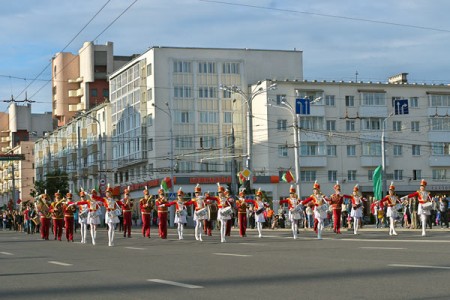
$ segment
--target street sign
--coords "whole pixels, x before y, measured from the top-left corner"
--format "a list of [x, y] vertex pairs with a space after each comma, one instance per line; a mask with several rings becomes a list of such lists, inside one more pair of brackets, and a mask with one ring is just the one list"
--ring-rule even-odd
[[306, 115], [310, 115], [310, 99], [303, 99], [297, 98], [296, 101], [295, 106], [296, 114]]
[[247, 178], [250, 177], [251, 173], [252, 172], [248, 169], [244, 169], [241, 173], [243, 176]]
[[169, 200], [175, 200], [177, 197], [176, 193], [168, 193], [168, 196]]
[[408, 100], [406, 99], [397, 99], [399, 100], [394, 100], [394, 107], [395, 115], [405, 115], [409, 114]]
[[19, 160], [25, 160], [25, 155], [23, 154], [0, 154], [0, 161], [4, 161]]

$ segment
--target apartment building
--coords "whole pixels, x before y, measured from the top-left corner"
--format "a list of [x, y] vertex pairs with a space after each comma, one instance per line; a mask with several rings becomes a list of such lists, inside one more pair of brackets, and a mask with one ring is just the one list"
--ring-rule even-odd
[[[274, 176], [279, 177], [290, 168], [294, 174], [294, 122], [299, 126], [299, 144], [300, 196], [304, 197], [311, 194], [314, 181], [320, 182], [324, 194], [332, 194], [332, 188], [336, 181], [340, 181], [344, 193], [350, 194], [354, 185], [359, 184], [362, 192], [369, 196], [373, 191], [373, 170], [382, 164], [382, 148], [385, 150], [385, 169], [387, 186], [393, 180], [398, 193], [403, 195], [417, 190], [421, 179], [428, 180], [428, 189], [434, 194], [448, 194], [450, 190], [449, 178], [450, 174], [450, 86], [408, 83], [407, 74], [402, 73], [386, 82], [362, 82], [287, 80], [277, 82], [276, 96], [271, 98], [264, 94], [258, 96], [253, 102], [254, 171], [256, 175]], [[260, 184], [256, 181], [254, 186], [260, 186], [276, 199], [288, 196], [289, 184], [281, 182], [277, 184]], [[300, 114], [298, 121], [294, 121], [296, 104], [296, 99], [317, 99], [310, 106], [310, 114]], [[407, 103], [407, 114], [397, 105]]]

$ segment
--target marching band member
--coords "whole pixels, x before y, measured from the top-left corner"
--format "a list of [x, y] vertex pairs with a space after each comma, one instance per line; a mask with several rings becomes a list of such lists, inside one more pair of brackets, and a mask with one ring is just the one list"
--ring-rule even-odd
[[41, 238], [45, 240], [49, 240], [50, 223], [51, 217], [50, 208], [51, 204], [49, 195], [47, 194], [46, 189], [44, 193], [44, 194], [40, 195], [36, 204], [36, 208], [38, 212], [39, 213], [41, 226], [40, 227], [40, 232]]
[[256, 196], [256, 200], [246, 200], [246, 203], [252, 203], [255, 211], [255, 221], [258, 232], [260, 239], [262, 236], [262, 225], [265, 221], [264, 212], [266, 207], [270, 206], [266, 203], [262, 201], [262, 192], [260, 188], [256, 191], [255, 196]]
[[[152, 199], [153, 196], [149, 194], [147, 187], [146, 186], [143, 192], [144, 193], [144, 197], [140, 199], [139, 204], [141, 212], [142, 220], [142, 234], [145, 238], [146, 237], [150, 238], [151, 212], [152, 213], [154, 206]], [[130, 212], [130, 222], [131, 220], [131, 210]], [[131, 227], [130, 225], [130, 229], [131, 231]]]
[[304, 219], [302, 217], [303, 211], [303, 207], [300, 200], [297, 196], [296, 194], [296, 190], [292, 184], [290, 187], [290, 197], [287, 199], [281, 200], [279, 201], [280, 205], [283, 204], [287, 203], [289, 212], [288, 213], [288, 217], [291, 223], [291, 228], [293, 235], [293, 239], [297, 239], [298, 224], [298, 220]]
[[216, 197], [208, 197], [207, 200], [214, 201], [218, 202], [218, 213], [217, 218], [220, 222], [220, 226], [221, 242], [224, 243], [226, 242], [226, 231], [227, 221], [232, 219], [231, 218], [231, 204], [225, 196], [224, 194], [225, 190], [225, 188], [218, 183], [217, 182], [218, 188], [218, 196]]
[[353, 189], [353, 193], [351, 197], [352, 206], [350, 216], [353, 217], [354, 225], [354, 234], [356, 235], [358, 232], [359, 223], [361, 222], [363, 214], [363, 200], [365, 203], [366, 199], [364, 198], [363, 198], [361, 193], [359, 189], [359, 185], [357, 184], [356, 184]]
[[118, 217], [121, 213], [121, 207], [117, 202], [112, 196], [112, 188], [108, 185], [106, 191], [106, 197], [104, 198], [97, 196], [93, 196], [95, 200], [96, 200], [103, 204], [106, 209], [105, 222], [108, 226], [108, 246], [114, 246], [115, 227], [120, 221]]
[[201, 188], [199, 184], [197, 184], [194, 189], [195, 196], [192, 200], [185, 203], [186, 206], [193, 205], [194, 207], [194, 218], [193, 218], [195, 222], [195, 239], [201, 241], [202, 241], [202, 224], [205, 219], [207, 215], [207, 210], [205, 198], [201, 195]]
[[430, 194], [426, 189], [427, 182], [426, 181], [422, 179], [420, 185], [420, 189], [417, 191], [402, 198], [403, 199], [401, 200], [410, 198], [417, 197], [419, 202], [418, 209], [418, 214], [420, 215], [422, 227], [422, 236], [426, 236], [426, 224], [427, 218], [431, 213], [431, 207], [432, 199]]
[[63, 203], [64, 219], [66, 234], [66, 238], [69, 243], [69, 241], [73, 242], [74, 224], [74, 214], [76, 210], [76, 206], [74, 202], [72, 202], [72, 193], [69, 191], [66, 195], [66, 201]]
[[93, 189], [90, 195], [90, 199], [86, 200], [83, 200], [76, 203], [80, 206], [87, 205], [89, 211], [87, 219], [87, 222], [90, 226], [90, 231], [93, 245], [96, 245], [96, 233], [97, 225], [100, 224], [100, 214], [102, 213], [100, 205], [98, 201], [96, 201], [96, 197], [97, 198], [103, 199], [102, 198], [97, 196], [97, 193], [95, 189]]
[[389, 231], [389, 235], [397, 235], [396, 231], [395, 230], [395, 218], [396, 220], [398, 213], [397, 215], [396, 204], [401, 203], [399, 199], [395, 193], [395, 187], [392, 181], [389, 187], [389, 194], [383, 198], [380, 202], [381, 207], [383, 208], [385, 204], [388, 206], [386, 216], [389, 217], [390, 225]]
[[54, 240], [58, 239], [60, 242], [61, 240], [63, 228], [64, 218], [63, 204], [64, 200], [61, 195], [61, 194], [58, 190], [55, 194], [54, 202], [51, 204], [50, 211], [52, 214], [53, 226]]
[[161, 187], [158, 191], [158, 199], [156, 199], [155, 204], [157, 206], [159, 223], [158, 225], [159, 237], [163, 239], [167, 239], [167, 235], [168, 209], [166, 205], [168, 202], [165, 196], [165, 194], [164, 190], [161, 185]]
[[[234, 210], [229, 220], [227, 220], [226, 225], [226, 229], [225, 236], [229, 236], [231, 235], [231, 231], [233, 220], [232, 221], [234, 212]], [[224, 196], [227, 200], [231, 207], [233, 207], [234, 199], [230, 194], [230, 191], [227, 189], [225, 189], [224, 194]]]
[[[124, 237], [128, 236], [129, 239], [131, 237], [132, 219], [132, 215], [133, 201], [129, 198], [130, 189], [129, 187], [124, 190], [124, 198], [120, 201], [118, 201], [118, 204], [122, 207], [123, 223]], [[150, 233], [149, 231], [149, 235], [150, 237]]]
[[317, 234], [317, 237], [320, 241], [322, 238], [322, 233], [324, 226], [324, 220], [327, 216], [328, 205], [326, 197], [321, 193], [320, 188], [320, 184], [315, 181], [313, 188], [313, 194], [300, 203], [305, 206], [307, 203], [312, 202], [314, 206], [314, 229]]
[[239, 193], [239, 197], [236, 203], [238, 214], [239, 232], [241, 237], [245, 237], [246, 236], [247, 222], [247, 213], [248, 205], [245, 201], [245, 190], [241, 190]]
[[[208, 200], [206, 201], [208, 213], [206, 218], [204, 220], [204, 233], [208, 235], [208, 236], [212, 236], [212, 231], [218, 216], [218, 206], [216, 200], [212, 201]], [[205, 194], [205, 199], [214, 199], [210, 197], [210, 193], [208, 190]]]
[[187, 216], [187, 212], [184, 198], [184, 192], [183, 192], [181, 187], [180, 187], [177, 193], [177, 200], [172, 202], [167, 203], [166, 206], [170, 206], [175, 205], [176, 209], [175, 214], [174, 223], [177, 224], [177, 232], [179, 237], [179, 241], [184, 239], [183, 234], [184, 228], [184, 224], [187, 223], [186, 216]]
[[351, 196], [341, 194], [341, 187], [338, 181], [334, 186], [335, 193], [330, 196], [327, 200], [331, 206], [333, 210], [333, 220], [334, 222], [333, 229], [336, 234], [341, 234], [340, 229], [341, 218], [341, 214], [342, 206], [344, 199], [351, 199]]
[[[81, 230], [81, 243], [85, 244], [86, 242], [87, 228], [87, 223], [89, 211], [89, 208], [87, 204], [83, 204], [81, 205], [78, 203], [80, 202], [76, 203], [79, 207], [78, 223], [80, 224]], [[86, 201], [86, 194], [83, 188], [82, 187], [79, 194], [80, 196], [80, 200], [81, 202]]]

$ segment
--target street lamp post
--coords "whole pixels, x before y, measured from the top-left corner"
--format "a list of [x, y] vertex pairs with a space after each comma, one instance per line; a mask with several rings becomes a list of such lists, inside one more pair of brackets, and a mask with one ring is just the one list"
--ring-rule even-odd
[[384, 196], [387, 188], [386, 175], [386, 163], [385, 144], [385, 132], [386, 122], [389, 118], [393, 116], [393, 113], [392, 113], [383, 119], [382, 125], [381, 144], [382, 165], [382, 180], [383, 198]]
[[[267, 91], [276, 89], [277, 85], [276, 83], [271, 84], [270, 86], [266, 88], [260, 87], [262, 82], [258, 81], [255, 87], [250, 94], [246, 93], [239, 87], [235, 85], [231, 86], [220, 85], [219, 89], [232, 93], [239, 94], [247, 105], [246, 117], [247, 121], [247, 151], [246, 168], [252, 172], [252, 155], [253, 135], [252, 105], [253, 99], [257, 96]], [[251, 178], [253, 175], [251, 172], [250, 178], [248, 181], [248, 193], [251, 189]]]

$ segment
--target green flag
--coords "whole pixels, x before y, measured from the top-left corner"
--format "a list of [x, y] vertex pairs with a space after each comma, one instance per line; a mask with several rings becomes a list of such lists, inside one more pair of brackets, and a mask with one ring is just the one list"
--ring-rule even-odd
[[375, 200], [381, 200], [383, 195], [382, 186], [382, 166], [379, 166], [374, 170], [373, 175], [373, 188], [374, 196]]

